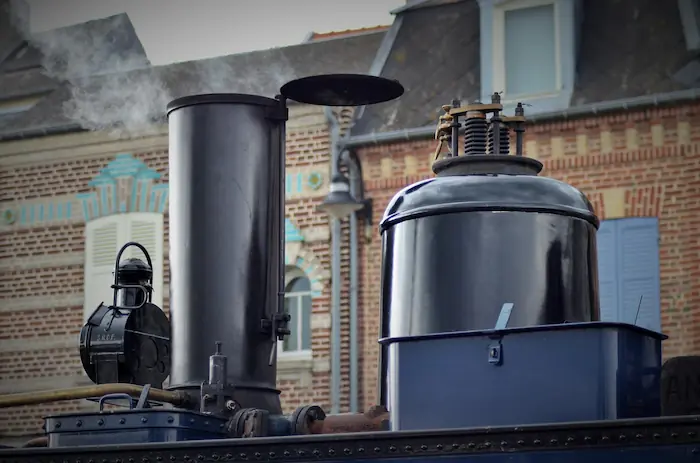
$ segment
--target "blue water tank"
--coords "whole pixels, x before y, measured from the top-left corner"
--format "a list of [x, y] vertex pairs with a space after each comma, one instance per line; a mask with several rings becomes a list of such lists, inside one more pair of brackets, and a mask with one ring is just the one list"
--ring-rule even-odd
[[533, 424], [649, 417], [660, 416], [660, 387], [661, 345], [664, 335], [632, 325], [621, 323], [590, 322], [484, 331], [457, 332], [420, 336], [384, 339], [380, 341], [387, 349], [389, 361], [388, 400], [392, 430], [411, 430]]

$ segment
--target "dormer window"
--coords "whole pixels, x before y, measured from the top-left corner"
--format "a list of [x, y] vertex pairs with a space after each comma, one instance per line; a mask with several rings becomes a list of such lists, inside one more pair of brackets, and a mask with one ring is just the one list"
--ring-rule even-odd
[[574, 75], [577, 0], [479, 0], [481, 19], [481, 29], [482, 99], [487, 102], [494, 91], [500, 93], [505, 107], [509, 107], [519, 101], [530, 103], [529, 114], [564, 109], [568, 106], [573, 89]]

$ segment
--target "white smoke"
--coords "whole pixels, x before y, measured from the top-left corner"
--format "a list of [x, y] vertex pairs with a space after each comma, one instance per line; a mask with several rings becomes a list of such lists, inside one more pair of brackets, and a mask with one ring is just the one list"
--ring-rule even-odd
[[144, 136], [155, 132], [165, 116], [166, 106], [172, 99], [189, 94], [239, 92], [261, 94], [275, 93], [283, 83], [294, 78], [294, 72], [283, 50], [277, 49], [231, 57], [210, 59], [166, 66], [152, 67], [138, 48], [123, 47], [130, 39], [123, 34], [130, 34], [123, 14], [103, 20], [98, 30], [89, 26], [64, 28], [33, 35], [28, 34], [27, 14], [20, 14], [23, 6], [21, 0], [9, 0], [14, 24], [24, 35], [25, 39], [43, 53], [42, 64], [47, 75], [58, 81], [68, 83], [70, 98], [63, 106], [63, 116], [88, 130], [105, 131], [116, 137]]

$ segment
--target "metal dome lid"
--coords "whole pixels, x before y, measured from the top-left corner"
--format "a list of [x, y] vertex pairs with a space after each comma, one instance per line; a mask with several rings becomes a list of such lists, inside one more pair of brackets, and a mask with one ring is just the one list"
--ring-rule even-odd
[[[499, 94], [494, 94], [490, 104], [477, 103], [463, 106], [456, 100], [450, 105], [442, 106], [445, 113], [441, 118], [434, 137], [439, 141], [434, 154], [437, 160], [446, 143], [448, 147], [447, 153], [433, 164], [433, 170], [437, 177], [419, 182], [405, 188], [396, 194], [387, 207], [381, 225], [382, 231], [401, 221], [428, 215], [473, 211], [515, 211], [559, 214], [582, 218], [598, 228], [599, 221], [588, 198], [576, 188], [564, 182], [551, 178], [538, 176], [543, 166], [538, 160], [523, 156], [524, 110], [522, 104], [518, 103], [513, 118], [500, 115], [502, 108]], [[510, 155], [510, 128], [515, 131], [515, 154]], [[459, 138], [462, 126], [464, 149], [460, 155]], [[486, 114], [492, 114], [489, 120]]]

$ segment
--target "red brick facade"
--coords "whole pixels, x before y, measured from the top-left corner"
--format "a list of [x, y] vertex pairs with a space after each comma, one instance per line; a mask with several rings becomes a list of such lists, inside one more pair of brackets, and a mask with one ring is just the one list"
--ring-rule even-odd
[[[555, 177], [579, 187], [588, 195], [602, 219], [632, 216], [656, 216], [660, 217], [663, 331], [672, 337], [664, 345], [664, 356], [697, 353], [700, 342], [696, 308], [700, 298], [699, 217], [700, 203], [700, 104], [666, 109], [656, 109], [560, 122], [542, 123], [529, 127], [526, 137], [526, 154], [544, 161], [544, 175]], [[61, 221], [44, 226], [22, 226], [5, 218], [0, 233], [0, 393], [67, 387], [72, 380], [85, 382], [77, 353], [77, 335], [82, 323], [84, 220]], [[328, 409], [330, 402], [330, 248], [328, 218], [314, 210], [327, 191], [330, 147], [327, 126], [320, 110], [306, 110], [289, 120], [287, 151], [289, 170], [315, 169], [324, 174], [323, 188], [287, 199], [287, 215], [306, 238], [301, 253], [312, 263], [323, 289], [313, 301], [312, 332], [313, 361], [304, 367], [280, 365], [279, 384], [285, 411], [302, 404], [316, 403]], [[158, 182], [167, 182], [167, 137], [151, 142], [151, 148], [106, 143], [99, 149], [73, 134], [40, 142], [26, 141], [0, 148], [0, 212], [47, 198], [60, 198], [90, 191], [88, 183], [119, 152], [129, 152], [163, 176]], [[388, 201], [401, 187], [429, 176], [433, 140], [369, 146], [359, 150], [367, 193], [373, 200], [373, 235], [369, 242], [360, 239], [360, 341], [360, 406], [365, 409], [376, 402], [381, 249], [377, 227]], [[72, 410], [86, 405], [74, 402], [45, 406], [25, 407], [0, 411], [0, 440], [23, 440], [39, 431], [43, 414]], [[347, 228], [343, 228], [341, 323], [342, 329], [341, 410], [347, 410], [349, 361]], [[164, 287], [168, 286], [167, 257], [164, 272]], [[165, 290], [164, 309], [169, 308]]]

